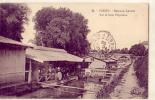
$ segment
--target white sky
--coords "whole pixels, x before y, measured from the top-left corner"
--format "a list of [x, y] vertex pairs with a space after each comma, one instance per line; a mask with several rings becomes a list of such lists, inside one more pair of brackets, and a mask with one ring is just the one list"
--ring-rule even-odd
[[[70, 9], [74, 12], [76, 12], [81, 13], [87, 20], [88, 18], [88, 26], [90, 30], [88, 37], [88, 39], [91, 43], [93, 35], [91, 34], [94, 34], [101, 30], [105, 30], [110, 32], [113, 36], [116, 41], [116, 47], [119, 48], [129, 47], [134, 44], [137, 43], [144, 41], [148, 41], [148, 8], [147, 4], [119, 4], [97, 3], [28, 3], [28, 5], [32, 11], [30, 15], [29, 14], [30, 21], [29, 19], [29, 24], [25, 26], [25, 31], [23, 34], [23, 41], [24, 43], [28, 43], [29, 40], [34, 38], [34, 34], [35, 32], [34, 28], [34, 24], [32, 21], [32, 19], [36, 12], [44, 7], [47, 7], [52, 6], [57, 8], [61, 7], [65, 7]], [[129, 13], [128, 16], [123, 17], [122, 15], [121, 17], [115, 16], [109, 16], [111, 17], [103, 16], [99, 16], [100, 13], [104, 14], [101, 12], [99, 12], [99, 10], [107, 9], [111, 10], [115, 9], [120, 10], [127, 10], [125, 9], [131, 10], [135, 10], [135, 12], [133, 13]], [[95, 11], [93, 14], [92, 9], [96, 10]]]

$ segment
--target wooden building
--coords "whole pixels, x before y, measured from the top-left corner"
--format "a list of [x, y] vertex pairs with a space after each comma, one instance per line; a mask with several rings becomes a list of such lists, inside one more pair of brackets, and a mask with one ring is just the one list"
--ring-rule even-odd
[[104, 77], [107, 70], [105, 69], [106, 67], [106, 63], [101, 60], [95, 59], [94, 57], [94, 59], [90, 65], [89, 64], [89, 68], [85, 69], [85, 75], [87, 76], [96, 77], [100, 77], [100, 76]]
[[117, 68], [117, 60], [111, 59], [105, 59], [107, 60], [103, 60], [106, 64], [106, 69], [113, 69]]
[[126, 56], [122, 56], [117, 60], [120, 62], [126, 62], [130, 60], [130, 58]]
[[[83, 61], [83, 59], [77, 56], [67, 53], [68, 52], [62, 49], [51, 48], [39, 46], [35, 46], [35, 47], [27, 49], [26, 53], [27, 55], [27, 69], [29, 70], [27, 76], [29, 82], [33, 82], [37, 83], [41, 81], [55, 80], [55, 76], [56, 70], [58, 67], [65, 69], [64, 68], [68, 69], [72, 69], [73, 71], [78, 70], [74, 68], [81, 68], [81, 64]], [[68, 66], [66, 66], [65, 63], [67, 64], [71, 64]], [[71, 65], [76, 65], [74, 63], [79, 66], [73, 66]], [[57, 66], [54, 65], [56, 64]]]
[[0, 88], [7, 85], [14, 84], [22, 82], [25, 82], [25, 62], [26, 52], [26, 48], [30, 46], [28, 46], [20, 42], [15, 41], [11, 39], [10, 39], [0, 36]]

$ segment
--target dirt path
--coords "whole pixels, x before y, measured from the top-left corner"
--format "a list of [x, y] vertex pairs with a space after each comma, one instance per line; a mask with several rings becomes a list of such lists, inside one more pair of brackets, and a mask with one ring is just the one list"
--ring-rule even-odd
[[114, 99], [132, 99], [130, 98], [139, 99], [143, 99], [141, 95], [135, 94], [131, 94], [131, 91], [135, 90], [135, 88], [139, 88], [138, 89], [140, 88], [137, 82], [137, 78], [136, 78], [133, 66], [133, 64], [132, 64], [129, 69], [127, 73], [125, 73], [125, 74], [121, 80], [121, 82], [116, 86], [114, 90], [110, 95], [111, 98]]

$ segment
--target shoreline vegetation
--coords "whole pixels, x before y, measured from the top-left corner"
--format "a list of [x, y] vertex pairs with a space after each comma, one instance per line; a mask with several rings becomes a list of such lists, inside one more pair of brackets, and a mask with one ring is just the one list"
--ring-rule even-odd
[[109, 94], [114, 91], [114, 88], [118, 85], [125, 73], [126, 73], [133, 62], [132, 60], [130, 64], [125, 66], [125, 68], [121, 69], [118, 73], [110, 83], [111, 84], [109, 84], [101, 89], [98, 93], [97, 96], [97, 98], [110, 98]]
[[133, 59], [131, 64], [127, 65], [126, 68], [125, 68], [121, 71], [120, 72], [117, 77], [116, 76], [114, 80], [113, 78], [113, 81], [108, 85], [100, 90], [97, 95], [97, 98], [110, 98], [109, 94], [113, 92], [115, 87], [117, 86], [124, 75], [128, 70], [130, 65], [133, 63], [133, 65], [135, 73], [136, 76], [138, 81], [138, 84], [142, 90], [143, 89], [145, 90], [142, 93], [143, 98], [146, 99], [148, 98], [148, 55], [144, 55], [146, 56], [142, 56], [136, 57], [135, 61], [134, 59]]
[[142, 56], [137, 58], [134, 63], [134, 68], [138, 82], [139, 86], [145, 89], [143, 93], [144, 98], [148, 98], [148, 55], [144, 56]]

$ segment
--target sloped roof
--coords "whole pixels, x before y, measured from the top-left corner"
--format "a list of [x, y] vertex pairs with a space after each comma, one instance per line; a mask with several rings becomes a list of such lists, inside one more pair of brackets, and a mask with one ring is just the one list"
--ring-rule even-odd
[[46, 47], [40, 46], [33, 46], [34, 49], [39, 50], [48, 51], [61, 52], [67, 53], [67, 51], [63, 49], [53, 48]]
[[62, 49], [50, 48], [44, 47], [36, 46], [33, 48], [29, 48], [26, 50], [27, 58], [29, 58], [35, 60], [39, 62], [43, 62], [42, 63], [45, 61], [61, 61], [76, 62], [83, 62], [83, 59], [79, 57], [68, 53], [64, 50]]
[[94, 60], [89, 66], [89, 68], [105, 68], [106, 67], [106, 63], [100, 60], [94, 59]]
[[107, 63], [113, 62], [116, 62], [116, 60], [112, 59], [105, 59], [107, 60], [102, 60]]
[[119, 58], [129, 58], [126, 56], [122, 56]]
[[27, 45], [17, 41], [7, 38], [6, 37], [0, 36], [0, 43], [7, 44], [18, 45], [18, 46], [31, 47]]
[[124, 56], [128, 58], [130, 58], [130, 55], [128, 54], [122, 54], [116, 53], [112, 55], [114, 56], [110, 57], [115, 60], [119, 60], [120, 57]]

